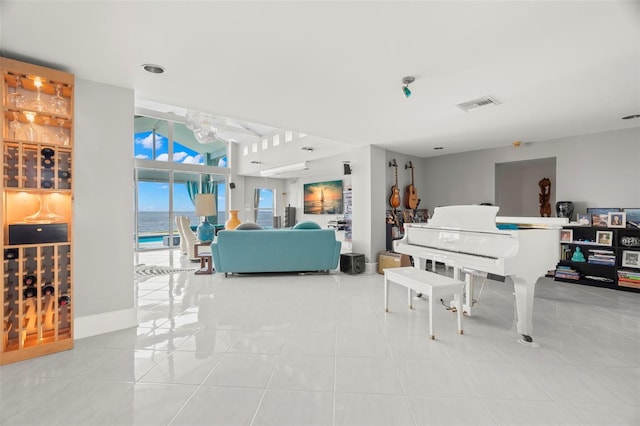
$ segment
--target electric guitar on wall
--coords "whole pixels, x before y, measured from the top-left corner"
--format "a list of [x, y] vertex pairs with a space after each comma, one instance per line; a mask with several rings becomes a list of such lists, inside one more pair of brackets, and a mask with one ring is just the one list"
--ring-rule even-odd
[[405, 165], [405, 169], [410, 168], [411, 170], [411, 184], [406, 186], [405, 191], [404, 200], [404, 204], [405, 208], [410, 209], [416, 209], [419, 203], [418, 194], [417, 196], [417, 191], [414, 185], [414, 167], [410, 160], [408, 165]]
[[394, 209], [399, 207], [401, 203], [400, 194], [399, 196], [398, 179], [397, 170], [398, 166], [395, 159], [394, 159], [389, 163], [389, 167], [395, 167], [395, 184], [391, 188], [391, 195], [389, 201], [390, 206]]

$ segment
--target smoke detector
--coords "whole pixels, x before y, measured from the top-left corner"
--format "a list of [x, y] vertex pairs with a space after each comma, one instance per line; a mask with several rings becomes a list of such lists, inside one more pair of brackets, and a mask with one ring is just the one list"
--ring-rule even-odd
[[461, 109], [466, 112], [471, 112], [496, 106], [501, 103], [491, 96], [485, 96], [480, 98], [462, 103], [457, 105]]

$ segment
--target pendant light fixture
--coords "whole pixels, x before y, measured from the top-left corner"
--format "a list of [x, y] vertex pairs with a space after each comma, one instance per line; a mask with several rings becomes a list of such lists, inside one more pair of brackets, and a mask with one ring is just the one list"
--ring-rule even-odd
[[406, 99], [410, 97], [412, 93], [410, 89], [409, 88], [409, 84], [413, 83], [415, 81], [415, 77], [411, 76], [407, 76], [402, 79], [402, 85], [403, 83], [402, 90], [403, 93]]

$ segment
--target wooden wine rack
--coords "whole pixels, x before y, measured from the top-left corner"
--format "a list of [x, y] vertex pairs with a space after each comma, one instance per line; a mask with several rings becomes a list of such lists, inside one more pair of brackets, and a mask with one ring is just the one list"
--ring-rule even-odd
[[[0, 365], [2, 365], [73, 348], [73, 264], [72, 260], [73, 140], [74, 76], [64, 72], [0, 57], [1, 89], [3, 114], [1, 124], [3, 163], [0, 190], [2, 194], [0, 240], [3, 250], [3, 282], [0, 293], [2, 320], [0, 347]], [[56, 108], [50, 105], [56, 95], [58, 100], [62, 97], [67, 108]], [[20, 93], [24, 102], [9, 102], [9, 94]], [[51, 239], [47, 229], [56, 228], [56, 238]], [[34, 109], [36, 99], [41, 101], [40, 108]], [[65, 234], [60, 237], [61, 228]]]

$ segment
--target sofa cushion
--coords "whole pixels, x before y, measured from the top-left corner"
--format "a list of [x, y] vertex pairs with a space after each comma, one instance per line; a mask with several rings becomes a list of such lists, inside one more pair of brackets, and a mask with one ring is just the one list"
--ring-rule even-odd
[[234, 229], [237, 230], [263, 230], [262, 226], [256, 223], [248, 222], [239, 225]]
[[315, 222], [311, 221], [304, 221], [296, 224], [293, 228], [294, 229], [321, 229], [321, 226]]

